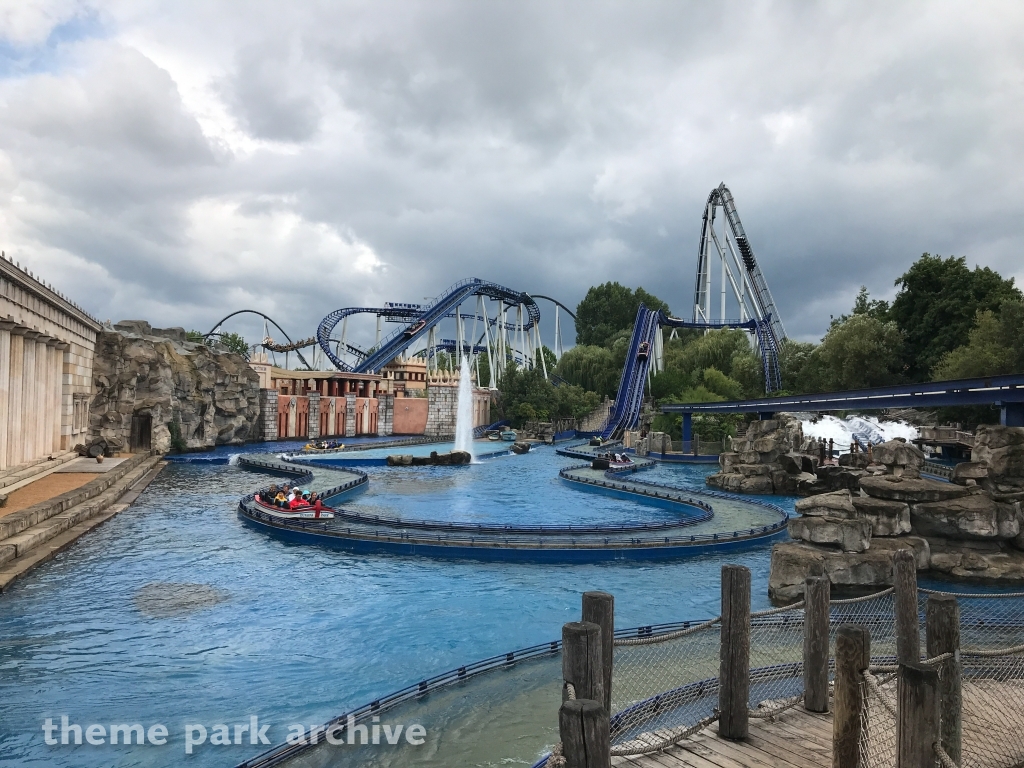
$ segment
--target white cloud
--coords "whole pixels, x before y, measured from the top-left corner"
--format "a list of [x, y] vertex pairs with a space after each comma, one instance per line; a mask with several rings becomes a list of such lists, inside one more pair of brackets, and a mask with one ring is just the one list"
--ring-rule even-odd
[[[105, 317], [147, 316], [155, 323], [201, 327], [252, 301], [272, 307], [293, 336], [309, 335], [320, 317], [338, 306], [432, 296], [459, 278], [476, 275], [575, 304], [589, 285], [609, 280], [644, 286], [689, 316], [701, 212], [709, 190], [726, 181], [792, 335], [818, 337], [863, 283], [880, 296], [920, 252], [956, 253], [1013, 275], [1024, 243], [1024, 189], [1017, 180], [1024, 132], [1024, 11], [1014, 3], [814, 6], [798, 3], [614, 3], [336, 2], [223, 2], [118, 0], [102, 3], [33, 0], [0, 6], [0, 37], [15, 57], [0, 75], [0, 218], [7, 250], [54, 280], [89, 289], [81, 300]], [[290, 301], [276, 282], [308, 286], [300, 301]]]

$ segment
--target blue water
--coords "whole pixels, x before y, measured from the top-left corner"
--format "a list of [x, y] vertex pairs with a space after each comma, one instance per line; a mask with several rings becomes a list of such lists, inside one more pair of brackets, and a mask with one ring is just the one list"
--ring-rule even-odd
[[[315, 724], [413, 681], [473, 660], [559, 637], [561, 624], [578, 617], [580, 592], [598, 588], [614, 593], [619, 627], [711, 616], [718, 612], [720, 564], [733, 561], [752, 568], [755, 607], [767, 607], [768, 548], [663, 564], [523, 565], [352, 555], [338, 551], [286, 544], [243, 526], [235, 516], [238, 497], [271, 479], [230, 465], [171, 464], [132, 506], [20, 581], [0, 598], [0, 757], [4, 764], [41, 766], [167, 766], [185, 763], [183, 732], [185, 723], [247, 723], [251, 715], [270, 725], [270, 741], [283, 742], [291, 723]], [[364, 508], [427, 518], [554, 523], [659, 519], [670, 511], [578, 491], [557, 479], [557, 468], [568, 462], [543, 449], [521, 457], [494, 459], [472, 467], [372, 469], [370, 491], [353, 501]], [[41, 728], [45, 718], [63, 715], [78, 724], [163, 723], [171, 731], [167, 746], [46, 746]], [[180, 615], [162, 616], [140, 597], [168, 582], [200, 585], [224, 599]], [[189, 766], [230, 766], [266, 747], [204, 745], [186, 759]], [[643, 478], [703, 487], [701, 479], [712, 467], [660, 467]], [[317, 470], [317, 484], [331, 482], [331, 470]]]

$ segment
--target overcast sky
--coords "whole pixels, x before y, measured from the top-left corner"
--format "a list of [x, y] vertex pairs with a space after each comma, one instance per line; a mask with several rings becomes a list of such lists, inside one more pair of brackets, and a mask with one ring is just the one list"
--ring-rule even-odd
[[[610, 280], [648, 289], [689, 318], [702, 211], [708, 193], [723, 180], [729, 187], [791, 337], [816, 341], [832, 314], [847, 311], [861, 283], [879, 297], [892, 297], [894, 281], [922, 251], [955, 255], [1024, 279], [1024, 5], [1018, 2], [554, 2], [348, 2], [0, 0], [0, 248], [71, 295], [101, 320], [135, 318], [205, 330], [231, 309], [262, 308], [295, 338], [312, 334], [320, 317], [335, 308], [432, 297], [460, 278], [476, 276], [575, 305], [590, 285]], [[255, 341], [263, 326], [241, 322], [233, 327]]]

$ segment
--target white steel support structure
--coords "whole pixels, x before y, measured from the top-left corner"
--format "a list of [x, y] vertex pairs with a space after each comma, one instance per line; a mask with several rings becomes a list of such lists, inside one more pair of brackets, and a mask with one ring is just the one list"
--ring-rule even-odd
[[712, 263], [717, 256], [721, 266], [719, 323], [724, 324], [727, 319], [727, 301], [730, 290], [738, 307], [740, 322], [753, 319], [769, 324], [776, 345], [787, 337], [774, 301], [739, 218], [731, 192], [723, 183], [711, 192], [705, 208], [699, 249], [694, 301], [693, 321], [699, 323], [712, 323]]

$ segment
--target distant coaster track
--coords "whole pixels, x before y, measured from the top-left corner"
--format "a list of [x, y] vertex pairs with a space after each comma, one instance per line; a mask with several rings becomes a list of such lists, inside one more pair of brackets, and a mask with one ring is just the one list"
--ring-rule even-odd
[[[335, 310], [322, 320], [317, 331], [317, 340], [324, 353], [339, 370], [360, 373], [378, 370], [431, 331], [434, 326], [472, 296], [491, 298], [501, 302], [501, 306], [523, 306], [527, 314], [521, 327], [522, 332], [531, 331], [540, 320], [540, 310], [534, 298], [527, 293], [513, 290], [499, 284], [475, 278], [468, 278], [453, 285], [427, 306], [394, 304], [376, 308], [352, 307]], [[347, 363], [331, 349], [331, 335], [337, 325], [345, 318], [356, 314], [375, 314], [401, 323], [399, 327], [382, 339], [371, 353], [354, 365]]]
[[[733, 196], [722, 182], [709, 195], [703, 215], [695, 286], [693, 320], [687, 321], [670, 317], [662, 311], [654, 312], [641, 304], [637, 314], [630, 346], [617, 394], [608, 419], [601, 431], [602, 437], [617, 437], [637, 424], [642, 406], [645, 381], [652, 370], [659, 371], [662, 344], [658, 327], [689, 328], [708, 330], [727, 328], [742, 329], [753, 335], [761, 359], [766, 393], [776, 392], [782, 388], [779, 353], [786, 334], [777, 308], [739, 217]], [[720, 309], [718, 320], [712, 319], [712, 261], [717, 254], [721, 266]], [[726, 319], [727, 299], [730, 289], [740, 315], [739, 319]], [[723, 226], [716, 228], [718, 218], [725, 220]]]

